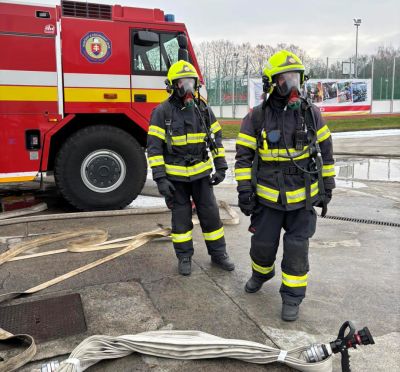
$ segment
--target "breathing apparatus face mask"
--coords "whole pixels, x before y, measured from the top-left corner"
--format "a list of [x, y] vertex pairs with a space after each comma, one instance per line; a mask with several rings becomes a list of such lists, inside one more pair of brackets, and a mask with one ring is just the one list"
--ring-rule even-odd
[[288, 108], [293, 109], [297, 109], [300, 105], [301, 101], [300, 100], [300, 72], [286, 72], [276, 76], [275, 80], [277, 93], [282, 97], [288, 97]]
[[176, 88], [177, 95], [181, 98], [183, 99], [183, 104], [184, 102], [185, 107], [189, 107], [193, 106], [194, 102], [194, 96], [196, 83], [196, 79], [192, 78], [181, 78], [183, 79], [178, 79], [175, 84]]

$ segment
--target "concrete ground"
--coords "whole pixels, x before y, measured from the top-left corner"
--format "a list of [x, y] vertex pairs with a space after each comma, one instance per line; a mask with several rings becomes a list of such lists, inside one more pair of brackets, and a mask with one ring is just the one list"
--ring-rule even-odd
[[[117, 335], [164, 328], [201, 330], [223, 337], [251, 340], [286, 350], [313, 342], [328, 342], [334, 340], [342, 323], [350, 319], [358, 329], [368, 326], [375, 340], [375, 345], [365, 346], [351, 352], [352, 371], [398, 371], [400, 367], [399, 349], [400, 303], [398, 280], [400, 274], [398, 241], [400, 237], [399, 227], [319, 218], [317, 231], [310, 244], [310, 267], [309, 284], [298, 322], [286, 323], [280, 319], [281, 301], [279, 293], [281, 248], [277, 260], [277, 275], [256, 294], [245, 294], [243, 287], [250, 274], [248, 218], [241, 214], [240, 225], [224, 226], [228, 250], [236, 264], [236, 271], [224, 272], [211, 265], [198, 225], [194, 230], [195, 254], [193, 258], [193, 273], [189, 278], [177, 275], [177, 261], [170, 242], [166, 239], [149, 243], [135, 251], [29, 297], [13, 302], [30, 301], [39, 298], [77, 292], [81, 294], [88, 330], [85, 334], [39, 344], [36, 360], [21, 370], [28, 371], [37, 368], [46, 360], [63, 360], [79, 341], [91, 334], [98, 333]], [[399, 165], [394, 159], [374, 165], [369, 164], [369, 173], [365, 171], [366, 157], [355, 155], [336, 159], [340, 169], [352, 169], [341, 174], [327, 215], [400, 223], [400, 204], [398, 170]], [[24, 290], [108, 254], [106, 251], [80, 254], [70, 253], [7, 263], [0, 267], [0, 293]], [[0, 227], [0, 237], [47, 233], [93, 227], [107, 229], [111, 239], [135, 234], [156, 228], [158, 224], [169, 225], [170, 214], [68, 220], [61, 222], [40, 222]], [[93, 367], [89, 371], [263, 371], [290, 371], [288, 367], [278, 364], [262, 366], [227, 359], [192, 361], [179, 361], [135, 355], [123, 359], [103, 362]], [[216, 197], [232, 204], [236, 203], [235, 185], [229, 177], [225, 183], [215, 188]], [[393, 136], [386, 142], [380, 139], [368, 142], [373, 152], [375, 145], [395, 152], [396, 146]], [[55, 194], [51, 194], [52, 210], [64, 210], [65, 205]], [[143, 193], [154, 194], [154, 185], [149, 181]], [[340, 356], [335, 356], [334, 371], [340, 371]], [[380, 172], [383, 165], [388, 168], [389, 174]], [[8, 248], [4, 242], [0, 247], [1, 252]], [[227, 159], [233, 164], [232, 152]], [[353, 150], [342, 145], [346, 152]]]

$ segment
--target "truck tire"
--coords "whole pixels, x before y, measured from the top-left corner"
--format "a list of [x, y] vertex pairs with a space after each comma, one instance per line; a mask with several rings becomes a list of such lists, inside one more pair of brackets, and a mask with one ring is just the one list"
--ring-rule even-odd
[[57, 186], [63, 196], [71, 205], [80, 210], [98, 210], [121, 209], [131, 203], [141, 191], [145, 183], [147, 172], [147, 166], [144, 151], [136, 140], [125, 131], [116, 127], [105, 125], [93, 125], [81, 129], [73, 134], [66, 140], [57, 154], [55, 160], [54, 175]]

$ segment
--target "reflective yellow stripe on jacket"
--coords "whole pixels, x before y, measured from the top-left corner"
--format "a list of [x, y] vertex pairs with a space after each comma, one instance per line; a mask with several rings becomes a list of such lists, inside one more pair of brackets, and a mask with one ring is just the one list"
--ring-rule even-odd
[[[261, 148], [259, 148], [259, 154], [262, 160], [265, 161], [290, 161], [290, 159], [285, 157], [280, 157], [283, 155], [287, 156], [288, 154], [286, 149], [267, 149], [265, 150]], [[305, 152], [305, 153], [301, 155], [294, 158], [294, 160], [298, 160], [308, 158], [310, 156], [308, 151]], [[292, 157], [293, 155], [294, 154], [302, 152], [293, 148], [289, 148], [289, 153]], [[309, 147], [307, 146], [303, 148], [303, 151], [307, 149]]]
[[221, 126], [218, 121], [215, 121], [215, 122], [211, 124], [210, 128], [211, 132], [215, 134], [216, 133], [221, 130]]
[[189, 144], [193, 144], [200, 143], [204, 142], [206, 134], [204, 133], [187, 133], [187, 135], [173, 136], [171, 138], [172, 145], [177, 146], [183, 146]]
[[322, 176], [325, 177], [333, 177], [337, 174], [335, 172], [335, 168], [334, 164], [331, 164], [327, 165], [323, 165], [322, 170]]
[[212, 156], [214, 159], [220, 157], [225, 157], [225, 149], [223, 147], [217, 148], [218, 149], [218, 153], [216, 155], [214, 151], [211, 151]]
[[148, 135], [156, 136], [157, 137], [161, 139], [161, 140], [165, 140], [165, 130], [162, 128], [155, 125], [150, 125], [149, 128]]
[[205, 233], [203, 233], [203, 236], [206, 241], [214, 241], [219, 239], [223, 237], [224, 237], [224, 229], [222, 226], [221, 228], [211, 232]]
[[[279, 195], [279, 190], [274, 189], [258, 184], [257, 185], [257, 195], [262, 198], [268, 200], [272, 202], [277, 202]], [[286, 197], [288, 204], [298, 203], [306, 199], [306, 191], [305, 187], [291, 191], [286, 191]], [[311, 197], [315, 196], [319, 192], [318, 184], [318, 180], [311, 185], [311, 192], [310, 190]]]
[[150, 167], [153, 167], [162, 165], [166, 164], [164, 162], [164, 158], [161, 154], [161, 156], [153, 156], [148, 158], [148, 160]]
[[260, 196], [260, 197], [273, 202], [277, 202], [279, 195], [279, 191], [259, 184], [257, 184], [257, 195]]
[[[306, 191], [305, 187], [292, 191], [287, 191], [286, 194], [288, 204], [301, 202], [302, 201], [306, 199]], [[318, 192], [319, 190], [318, 185], [318, 181], [311, 184], [311, 192], [310, 190], [311, 197], [315, 196]]]
[[325, 140], [330, 137], [331, 134], [329, 129], [327, 125], [325, 125], [317, 131], [317, 141], [320, 142], [324, 141]]
[[236, 145], [240, 145], [256, 150], [257, 146], [257, 144], [256, 137], [251, 136], [243, 133], [239, 133], [237, 138]]
[[166, 169], [166, 173], [169, 175], [188, 177], [196, 175], [201, 173], [207, 170], [212, 169], [212, 164], [211, 159], [209, 159], [205, 162], [201, 162], [192, 166], [181, 166], [170, 164], [165, 164]]
[[302, 276], [296, 276], [287, 274], [283, 272], [282, 273], [282, 283], [287, 286], [290, 287], [302, 287], [307, 286], [307, 281], [308, 275], [306, 274]]
[[251, 180], [251, 176], [252, 168], [239, 168], [235, 169], [235, 179], [236, 181], [247, 180]]

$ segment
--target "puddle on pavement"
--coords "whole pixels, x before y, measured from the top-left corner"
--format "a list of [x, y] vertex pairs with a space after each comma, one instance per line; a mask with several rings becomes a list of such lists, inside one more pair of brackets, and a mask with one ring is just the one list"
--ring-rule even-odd
[[157, 197], [140, 195], [126, 207], [126, 209], [130, 209], [132, 208], [136, 209], [145, 208], [162, 208], [166, 206], [165, 203], [164, 198], [160, 197]]
[[[358, 188], [369, 187], [365, 184], [361, 181], [375, 181], [396, 182], [400, 182], [400, 159], [374, 158], [342, 158], [337, 160], [335, 168], [336, 172], [336, 178], [338, 186], [350, 188]], [[234, 161], [228, 161], [229, 167], [224, 184], [235, 184], [234, 173]]]
[[396, 182], [400, 182], [400, 159], [374, 158], [350, 158], [348, 159], [338, 159], [336, 163], [336, 178], [340, 180], [353, 181], [377, 181]]

